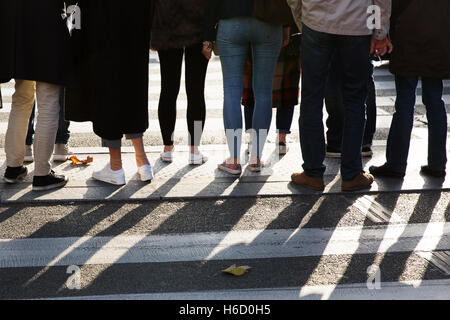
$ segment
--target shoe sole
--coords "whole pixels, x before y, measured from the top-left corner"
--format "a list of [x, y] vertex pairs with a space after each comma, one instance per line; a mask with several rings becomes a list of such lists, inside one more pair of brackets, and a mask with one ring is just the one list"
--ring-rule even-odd
[[254, 173], [258, 173], [262, 171], [262, 169], [260, 168], [250, 167], [249, 165], [249, 171]]
[[223, 171], [232, 175], [241, 175], [242, 171], [243, 170], [234, 170], [224, 166], [220, 165], [218, 167], [219, 170]]
[[121, 186], [126, 184], [126, 182], [124, 182], [124, 183], [111, 180], [104, 179], [93, 174], [92, 177], [93, 178], [96, 180], [106, 183], [114, 185]]
[[303, 184], [296, 182], [292, 180], [291, 181], [292, 183], [298, 186], [304, 187], [314, 191], [323, 191], [325, 190], [325, 186], [321, 187], [311, 185], [307, 184]]
[[140, 181], [143, 182], [151, 182], [154, 178], [153, 174], [150, 178], [144, 179], [139, 173], [138, 171], [139, 178], [140, 176]]
[[56, 155], [53, 157], [53, 161], [56, 162], [66, 162], [68, 158], [72, 157], [74, 155], [61, 156], [63, 155]]
[[66, 180], [57, 184], [54, 184], [46, 186], [33, 186], [32, 189], [34, 191], [46, 191], [63, 187], [68, 183], [68, 179], [66, 179]]
[[199, 160], [190, 160], [187, 162], [191, 165], [200, 165], [204, 164], [209, 160], [207, 159], [203, 159]]
[[11, 179], [6, 177], [3, 177], [4, 182], [8, 183], [9, 184], [15, 184], [23, 181], [27, 175], [28, 174], [28, 170], [26, 170], [26, 172], [20, 175], [16, 178], [15, 179]]
[[172, 163], [173, 162], [173, 158], [162, 157], [161, 155], [160, 159], [164, 162], [168, 163]]

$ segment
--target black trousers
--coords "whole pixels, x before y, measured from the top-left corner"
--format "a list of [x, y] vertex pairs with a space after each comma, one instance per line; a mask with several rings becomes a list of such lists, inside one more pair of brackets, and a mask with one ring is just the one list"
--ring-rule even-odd
[[189, 141], [191, 146], [199, 146], [201, 141], [206, 115], [206, 108], [204, 92], [206, 73], [208, 64], [208, 60], [202, 54], [202, 44], [197, 44], [183, 49], [171, 49], [158, 51], [160, 61], [161, 77], [161, 92], [158, 110], [159, 119], [164, 145], [169, 146], [174, 145], [173, 136], [177, 116], [176, 103], [180, 88], [182, 69], [183, 56], [185, 56], [185, 83], [188, 102], [187, 109], [187, 120], [189, 135]]
[[[327, 145], [337, 150], [341, 150], [341, 146], [342, 142], [345, 119], [344, 114], [345, 114], [343, 98], [342, 75], [343, 71], [339, 60], [339, 56], [335, 54], [331, 63], [331, 67], [326, 86], [325, 100], [325, 104], [328, 115], [326, 123], [328, 129], [326, 134], [327, 138]], [[377, 117], [376, 94], [374, 75], [374, 66], [371, 59], [368, 58], [368, 79], [367, 88], [368, 94], [366, 100], [366, 122], [362, 146], [372, 146], [373, 140], [376, 130]]]

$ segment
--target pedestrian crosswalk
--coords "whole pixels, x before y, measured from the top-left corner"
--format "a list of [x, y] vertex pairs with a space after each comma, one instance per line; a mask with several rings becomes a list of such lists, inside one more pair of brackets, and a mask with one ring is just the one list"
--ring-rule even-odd
[[[378, 196], [375, 202], [391, 207], [391, 221], [376, 222], [350, 204], [360, 197], [342, 196], [311, 198], [306, 197], [294, 198], [287, 201], [271, 199], [229, 199], [182, 203], [145, 203], [105, 205], [70, 204], [56, 211], [44, 206], [31, 214], [30, 209], [8, 209], [0, 214], [0, 298], [61, 299], [183, 299], [216, 300], [351, 299], [448, 299], [450, 275], [442, 265], [449, 262], [434, 263], [430, 257], [437, 253], [445, 254], [450, 248], [450, 225], [447, 218], [449, 193], [439, 195], [430, 203], [419, 195]], [[242, 277], [235, 277], [224, 274], [222, 270], [234, 264], [250, 266], [250, 271]], [[401, 207], [412, 198], [416, 205], [406, 209]], [[417, 213], [423, 205], [431, 207], [428, 211]]]
[[[300, 149], [297, 143], [284, 158], [271, 158], [274, 162], [261, 175], [247, 174], [236, 181], [216, 171], [216, 163], [226, 155], [222, 114], [223, 95], [219, 60], [215, 59], [210, 63], [206, 92], [208, 113], [204, 139], [205, 149], [210, 151], [212, 161], [199, 168], [191, 168], [183, 158], [168, 166], [157, 161], [161, 143], [157, 113], [160, 77], [154, 54], [150, 65], [149, 114], [150, 125], [145, 141], [150, 151], [156, 179], [151, 185], [140, 185], [128, 174], [129, 186], [109, 189], [88, 179], [92, 168], [73, 168], [63, 165], [58, 168], [71, 178], [67, 189], [44, 194], [32, 194], [29, 190], [30, 178], [17, 187], [0, 189], [0, 298], [17, 299], [62, 299], [229, 300], [366, 299], [450, 299], [450, 198], [448, 181], [438, 183], [416, 176], [410, 180], [409, 175], [403, 182], [381, 181], [369, 192], [348, 195], [337, 192], [339, 163], [329, 161], [327, 171], [327, 191], [323, 194], [299, 192], [288, 184], [290, 174], [300, 166]], [[364, 165], [382, 161], [389, 126], [394, 111], [395, 95], [393, 77], [385, 67], [375, 71], [377, 91], [378, 119], [374, 158]], [[94, 154], [96, 163], [105, 163], [108, 156], [98, 150], [100, 143], [89, 123], [71, 123], [71, 143], [76, 152]], [[419, 88], [413, 137], [411, 171], [418, 171], [417, 162], [426, 161], [426, 119]], [[0, 111], [0, 140], [3, 145], [14, 82], [2, 85], [4, 109]], [[186, 124], [184, 118], [187, 100], [183, 89], [179, 98], [179, 119], [175, 134], [180, 145], [186, 142]], [[220, 272], [233, 264], [250, 266], [250, 271], [242, 277], [233, 277]], [[444, 99], [450, 111], [450, 82], [446, 80]], [[132, 155], [124, 155], [124, 168], [131, 174]], [[294, 121], [291, 141], [298, 141], [298, 124]], [[274, 142], [274, 128], [268, 140]], [[300, 115], [296, 107], [295, 119]]]

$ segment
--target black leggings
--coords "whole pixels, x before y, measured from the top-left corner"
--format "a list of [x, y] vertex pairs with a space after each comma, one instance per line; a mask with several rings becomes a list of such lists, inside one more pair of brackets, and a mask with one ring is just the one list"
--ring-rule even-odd
[[206, 73], [208, 64], [208, 60], [201, 54], [202, 44], [197, 44], [183, 49], [176, 49], [162, 50], [158, 51], [160, 61], [161, 75], [161, 92], [158, 110], [159, 119], [164, 145], [171, 146], [174, 144], [173, 135], [175, 128], [177, 113], [176, 103], [180, 88], [183, 56], [185, 56], [185, 83], [188, 102], [187, 111], [187, 120], [189, 135], [189, 141], [191, 146], [200, 146], [201, 138], [203, 132], [206, 114], [206, 109], [204, 93]]

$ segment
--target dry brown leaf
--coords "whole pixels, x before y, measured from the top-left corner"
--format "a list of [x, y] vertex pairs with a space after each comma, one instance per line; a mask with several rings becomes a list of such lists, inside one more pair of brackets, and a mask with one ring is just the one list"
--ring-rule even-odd
[[80, 160], [75, 156], [73, 156], [69, 158], [68, 157], [67, 161], [71, 161], [72, 162], [71, 164], [75, 166], [85, 166], [93, 162], [93, 157], [89, 156], [88, 156], [86, 160]]
[[221, 271], [235, 276], [241, 276], [248, 272], [249, 268], [250, 269], [252, 268], [248, 266], [241, 266], [237, 267], [235, 264], [224, 270]]

